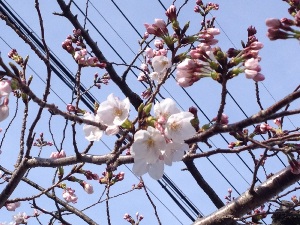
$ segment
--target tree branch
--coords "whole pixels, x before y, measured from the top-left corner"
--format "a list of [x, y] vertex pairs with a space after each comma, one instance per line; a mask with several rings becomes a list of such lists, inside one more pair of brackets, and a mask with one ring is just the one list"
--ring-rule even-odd
[[234, 218], [238, 218], [255, 208], [262, 205], [276, 195], [296, 182], [300, 179], [300, 174], [296, 175], [291, 172], [290, 167], [287, 167], [271, 177], [263, 183], [255, 188], [254, 189], [254, 195], [250, 194], [249, 190], [245, 192], [239, 197], [222, 208], [206, 217], [196, 220], [192, 225], [227, 225], [235, 221]]

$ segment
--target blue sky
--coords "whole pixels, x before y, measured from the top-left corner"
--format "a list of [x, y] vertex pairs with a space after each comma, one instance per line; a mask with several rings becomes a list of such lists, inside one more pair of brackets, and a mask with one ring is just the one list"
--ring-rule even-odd
[[[220, 27], [219, 46], [225, 51], [231, 47], [240, 47], [241, 40], [246, 41], [248, 26], [253, 25], [258, 31], [257, 38], [265, 44], [260, 54], [262, 58], [261, 67], [266, 79], [260, 86], [260, 91], [262, 104], [266, 107], [272, 104], [296, 88], [298, 84], [291, 81], [299, 70], [299, 66], [294, 59], [299, 53], [298, 49], [299, 45], [296, 40], [271, 42], [266, 37], [265, 19], [271, 17], [281, 18], [287, 16], [287, 6], [283, 1], [229, 0], [214, 1], [220, 5], [219, 11], [212, 11], [213, 15], [217, 17], [216, 27]], [[140, 39], [111, 1], [91, 1], [97, 9], [89, 5], [89, 17], [100, 31], [127, 63], [131, 62], [139, 48], [137, 41]], [[53, 11], [60, 12], [59, 8], [55, 2], [47, 4], [40, 2], [45, 25], [46, 40], [51, 49], [74, 74], [76, 70], [76, 64], [71, 58], [61, 47], [61, 43], [72, 31], [73, 27], [63, 18], [51, 15]], [[136, 191], [127, 195], [111, 200], [112, 224], [127, 224], [122, 218], [124, 213], [134, 214], [138, 211], [145, 216], [143, 224], [156, 224], [153, 210], [142, 191]], [[115, 2], [142, 35], [145, 30], [143, 24], [153, 22], [155, 18], [165, 18], [163, 9], [158, 1], [116, 0]], [[166, 166], [165, 172], [205, 215], [214, 211], [215, 207], [187, 172], [180, 171], [185, 166], [181, 163], [176, 163], [171, 167]], [[247, 189], [252, 178], [251, 173], [236, 155], [219, 155], [209, 158], [235, 187], [241, 193]], [[209, 118], [215, 117], [219, 106], [220, 86], [212, 80], [204, 79], [186, 90], [193, 98]], [[255, 97], [255, 89], [254, 82], [245, 78], [242, 73], [237, 78], [230, 80], [228, 88], [231, 94], [248, 116], [259, 110]], [[176, 219], [166, 208], [170, 209], [180, 220], [182, 224], [190, 224], [190, 220], [184, 215], [160, 187], [157, 182], [145, 175], [144, 179], [149, 189], [167, 206], [165, 208], [154, 196], [162, 224], [181, 224]], [[1, 21], [0, 26], [1, 32], [0, 36], [23, 56], [30, 55], [29, 64], [41, 78], [45, 78], [45, 68], [29, 48]], [[230, 185], [226, 181], [207, 159], [201, 158], [194, 162], [204, 177], [222, 199]], [[14, 161], [18, 153], [19, 131], [20, 120], [16, 120], [9, 131], [0, 156], [0, 164], [12, 170]], [[31, 28], [35, 32], [39, 35], [39, 26], [33, 0], [25, 1], [7, 1]], [[164, 85], [163, 97], [173, 97], [185, 111], [194, 104], [176, 84], [172, 79]], [[52, 88], [64, 102], [54, 95], [49, 98], [49, 102], [53, 102], [63, 109], [71, 99], [71, 92], [54, 74]], [[201, 18], [193, 12], [194, 1], [189, 1], [179, 17], [181, 24], [191, 20], [190, 33], [196, 32], [199, 28]], [[87, 27], [109, 61], [123, 63], [88, 22]], [[76, 192], [80, 198], [76, 206], [82, 207], [95, 202], [103, 191], [103, 187], [94, 182], [95, 193], [90, 196], [85, 195], [78, 185]], [[117, 171], [124, 170], [126, 179], [112, 188], [111, 192], [116, 194], [130, 189], [131, 185], [139, 181], [124, 167]], [[38, 172], [30, 172], [30, 178], [40, 183], [45, 187], [50, 184], [54, 169], [38, 169]], [[228, 97], [225, 111], [229, 116], [230, 122], [235, 122], [245, 117], [233, 100]], [[93, 94], [100, 103], [112, 92], [122, 99], [122, 95], [113, 83], [108, 86], [102, 86], [101, 90], [91, 90]], [[111, 138], [105, 137], [102, 142], [96, 143], [91, 153], [98, 154], [104, 154], [110, 150], [104, 145], [113, 146]], [[51, 127], [54, 131], [56, 141], [60, 142], [64, 120], [54, 116]], [[43, 122], [36, 130], [37, 134], [44, 131], [46, 138], [51, 139], [48, 130], [49, 113], [45, 111], [43, 115]], [[88, 215], [100, 214], [96, 221], [102, 224], [106, 224], [105, 215], [105, 204], [101, 204], [99, 208], [88, 211]], [[38, 96], [42, 96], [43, 82], [30, 69], [27, 75], [34, 74], [34, 79], [32, 85]], [[87, 69], [82, 76], [82, 82], [88, 87], [93, 83], [93, 75], [97, 70]], [[29, 196], [36, 192], [22, 185], [16, 191], [12, 197]], [[269, 172], [275, 172], [284, 167], [276, 158], [269, 160], [268, 164]], [[136, 80], [135, 74], [129, 74], [128, 79], [137, 93], [141, 93], [144, 89]], [[227, 147], [226, 142], [218, 135], [209, 141], [215, 147]], [[78, 145], [83, 149], [89, 143], [82, 138], [82, 126], [78, 126]], [[73, 153], [70, 136], [66, 138], [63, 147], [69, 156]], [[0, 221], [10, 221], [13, 213], [0, 209]], [[8, 46], [0, 39], [0, 48], [3, 59], [9, 50]], [[244, 153], [239, 156], [253, 169], [253, 164], [249, 154]], [[15, 212], [24, 211], [29, 214], [33, 211], [24, 204]], [[46, 147], [42, 153], [42, 157], [48, 157], [53, 149]], [[88, 167], [99, 174], [104, 170], [105, 166], [93, 167]], [[49, 207], [49, 202], [41, 197], [38, 202], [45, 207]], [[199, 113], [201, 124], [207, 123], [205, 116]], [[294, 125], [287, 119], [285, 125], [288, 129]], [[121, 74], [125, 67], [119, 66], [115, 69]], [[11, 98], [11, 117], [13, 113], [14, 98]], [[207, 146], [203, 144], [198, 145], [203, 151], [207, 151]], [[168, 0], [163, 2], [167, 8], [173, 2]], [[34, 120], [34, 107], [32, 111], [29, 121]], [[291, 120], [295, 125], [298, 120], [294, 115]], [[84, 10], [85, 0], [78, 4]], [[8, 120], [0, 124], [3, 128], [8, 124]], [[177, 7], [184, 1], [176, 1]], [[259, 173], [260, 179], [264, 180], [264, 175]], [[20, 106], [19, 117], [22, 113], [22, 106]], [[79, 14], [79, 19], [83, 22], [83, 17]], [[234, 140], [230, 137], [226, 136], [230, 142]], [[38, 224], [32, 220], [28, 224]], [[235, 197], [239, 194], [232, 192]], [[132, 165], [127, 165], [130, 170]], [[132, 107], [132, 119], [134, 114]], [[99, 74], [104, 72], [98, 70]], [[286, 162], [285, 157], [281, 158]]]

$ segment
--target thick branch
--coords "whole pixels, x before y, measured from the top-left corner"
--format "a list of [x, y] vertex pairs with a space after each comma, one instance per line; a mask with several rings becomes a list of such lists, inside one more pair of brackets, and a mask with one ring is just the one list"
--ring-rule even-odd
[[236, 131], [240, 129], [244, 128], [248, 126], [262, 122], [266, 120], [283, 107], [300, 97], [300, 91], [296, 91], [288, 95], [268, 108], [264, 110], [262, 110], [248, 118], [232, 124], [226, 125], [225, 126], [217, 124], [213, 126], [204, 132], [197, 135], [185, 141], [187, 144], [191, 144], [197, 142], [204, 141], [213, 136], [216, 134], [229, 132], [232, 131]]
[[187, 161], [184, 161], [185, 165], [186, 165], [188, 170], [194, 178], [198, 184], [208, 196], [214, 204], [218, 209], [224, 206], [224, 204], [217, 194], [216, 193], [211, 187], [204, 179], [194, 164], [195, 163], [191, 160]]
[[3, 190], [0, 195], [0, 209], [4, 206], [7, 200], [13, 192], [18, 185], [20, 181], [26, 172], [27, 171], [26, 162], [27, 159], [25, 157], [17, 168], [13, 173], [8, 183]]
[[[115, 156], [114, 154], [110, 154], [98, 156], [85, 154], [80, 154], [80, 155], [79, 159], [76, 155], [63, 158], [56, 159], [46, 158], [42, 158], [36, 157], [28, 160], [27, 162], [27, 166], [28, 168], [39, 167], [56, 167], [61, 166], [74, 165], [78, 163], [84, 163], [82, 162], [100, 165], [105, 164], [109, 161], [113, 159]], [[119, 156], [119, 158], [117, 159], [115, 164], [117, 165], [133, 163], [133, 157], [131, 156]]]
[[253, 196], [248, 190], [239, 197], [227, 205], [217, 211], [206, 217], [196, 220], [192, 225], [226, 225], [232, 223], [234, 220], [234, 218], [239, 218], [244, 215], [248, 212], [255, 208], [260, 206], [282, 191], [290, 186], [296, 182], [300, 179], [300, 174], [296, 175], [291, 172], [290, 167], [287, 167], [270, 178], [260, 185], [254, 188], [254, 192]]

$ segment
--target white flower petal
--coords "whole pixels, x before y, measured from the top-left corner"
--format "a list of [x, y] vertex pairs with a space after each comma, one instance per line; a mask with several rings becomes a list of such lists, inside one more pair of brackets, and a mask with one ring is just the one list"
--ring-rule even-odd
[[120, 126], [108, 126], [105, 131], [106, 135], [114, 135], [118, 134], [119, 130], [120, 130], [119, 127]]
[[156, 180], [158, 180], [162, 178], [164, 170], [164, 161], [158, 159], [156, 163], [152, 164], [149, 165], [149, 170], [148, 172], [151, 177]]
[[147, 130], [138, 130], [134, 136], [134, 142], [132, 145], [131, 150], [134, 154], [134, 159], [145, 158], [147, 162], [148, 163], [152, 163], [156, 162], [156, 161], [161, 154], [161, 151], [165, 149], [166, 145], [165, 139], [164, 138], [160, 133], [159, 131], [152, 127], [148, 127]]
[[164, 117], [166, 121], [172, 114], [178, 113], [181, 111], [178, 109], [174, 100], [170, 98], [167, 98], [161, 101], [162, 102], [157, 102], [154, 106], [154, 113], [157, 118]]
[[153, 57], [152, 61], [152, 65], [154, 69], [154, 71], [160, 73], [164, 72], [169, 68], [171, 67], [171, 63], [169, 59], [165, 56], [156, 56], [154, 57]]
[[192, 125], [190, 121], [194, 118], [193, 114], [189, 112], [179, 112], [181, 113], [174, 114], [170, 116], [166, 124], [165, 133], [167, 137], [173, 140], [173, 142], [179, 143], [183, 143], [184, 141], [185, 140], [191, 137], [195, 134], [195, 130]]
[[130, 105], [129, 99], [127, 98], [122, 101], [121, 101], [116, 97], [112, 94], [110, 94], [107, 98], [107, 100], [101, 103], [99, 106], [97, 113], [98, 114], [100, 119], [105, 125], [110, 126], [116, 125], [120, 126], [121, 125], [125, 122], [128, 117], [129, 113]]
[[144, 159], [134, 159], [134, 162], [132, 170], [135, 175], [137, 176], [141, 176], [148, 172], [149, 166], [146, 162], [146, 160]]
[[[97, 127], [90, 125], [84, 124], [83, 129], [85, 137], [88, 141], [99, 141], [101, 138], [104, 132]], [[93, 121], [99, 122], [99, 119], [97, 115], [96, 118], [93, 114], [89, 113], [85, 113], [83, 117], [85, 119]]]

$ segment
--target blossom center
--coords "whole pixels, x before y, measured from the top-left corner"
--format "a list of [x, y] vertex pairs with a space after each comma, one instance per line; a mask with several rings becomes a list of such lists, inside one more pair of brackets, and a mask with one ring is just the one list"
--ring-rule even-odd
[[119, 108], [114, 108], [114, 115], [119, 117], [122, 116], [123, 113], [121, 109]]
[[147, 147], [150, 148], [154, 147], [154, 140], [151, 138], [149, 138], [146, 142]]
[[175, 131], [179, 131], [177, 130], [181, 129], [181, 124], [177, 123], [175, 122], [176, 121], [172, 122], [170, 126], [171, 130]]

